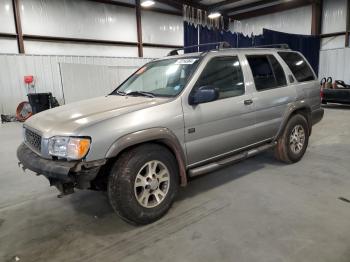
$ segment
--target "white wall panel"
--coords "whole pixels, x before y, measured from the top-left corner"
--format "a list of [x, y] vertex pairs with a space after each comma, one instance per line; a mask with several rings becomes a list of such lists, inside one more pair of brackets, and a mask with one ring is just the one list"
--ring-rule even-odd
[[[14, 114], [17, 106], [19, 102], [27, 100], [26, 93], [26, 88], [22, 78], [26, 75], [33, 75], [35, 79], [36, 92], [52, 92], [59, 102], [63, 103], [63, 97], [59, 63], [64, 64], [78, 64], [76, 67], [80, 65], [97, 65], [106, 66], [109, 68], [113, 68], [114, 72], [118, 75], [117, 79], [122, 80], [133, 70], [135, 70], [152, 59], [138, 58], [99, 57], [65, 56], [47, 56], [25, 55], [0, 55], [0, 112], [6, 114]], [[75, 84], [79, 80], [89, 78], [82, 69], [80, 75], [75, 74], [76, 79]], [[78, 89], [69, 90], [76, 98], [82, 91]], [[102, 79], [100, 73], [97, 78], [102, 83], [107, 80]], [[82, 94], [81, 98], [84, 98]]]
[[22, 28], [24, 34], [81, 38], [136, 42], [137, 40], [135, 9], [113, 5], [98, 3], [91, 1], [80, 0], [68, 1], [46, 0], [21, 0], [21, 10]]
[[324, 0], [323, 2], [322, 23], [322, 32], [323, 34], [328, 33], [341, 32], [346, 30], [346, 16], [347, 0]]
[[311, 24], [312, 10], [311, 5], [285, 11], [267, 15], [256, 17], [251, 18], [239, 21], [234, 21], [230, 23], [230, 31], [235, 32], [240, 32], [247, 36], [252, 34], [257, 35], [262, 34], [263, 28], [284, 32], [289, 33], [299, 34], [303, 34], [307, 35], [311, 34]]
[[11, 0], [1, 0], [0, 3], [0, 32], [3, 33], [16, 33], [14, 21], [13, 11], [12, 2]]
[[[13, 39], [0, 38], [0, 53], [7, 54], [17, 54], [18, 52], [17, 40]], [[1, 67], [0, 69], [1, 71]]]
[[87, 99], [108, 94], [111, 92], [131, 74], [137, 70], [139, 66], [117, 66], [95, 65], [87, 65], [77, 64], [61, 63], [60, 65], [62, 77], [62, 83], [65, 96], [65, 102], [70, 103], [85, 99]]
[[24, 41], [25, 51], [26, 54], [33, 54], [56, 55], [67, 55], [90, 56], [109, 56], [116, 57], [114, 56], [133, 57], [138, 57], [138, 51], [137, 47], [129, 46], [98, 45], [88, 44], [63, 43], [39, 41]]
[[325, 38], [322, 38], [321, 41], [321, 50], [334, 49], [340, 48], [344, 48], [345, 46], [345, 36], [343, 35], [339, 36]]
[[158, 48], [148, 47], [144, 47], [143, 50], [144, 57], [154, 58], [158, 58], [166, 56], [169, 52], [173, 50], [173, 48]]
[[350, 83], [350, 68], [348, 64], [350, 60], [350, 48], [340, 48], [338, 49], [324, 50], [320, 52], [319, 78], [327, 77], [331, 76], [335, 80], [342, 80], [346, 82], [346, 83]]
[[174, 45], [183, 45], [184, 41], [183, 18], [179, 16], [165, 14], [149, 11], [142, 11], [142, 32], [143, 42], [146, 43], [167, 44]]

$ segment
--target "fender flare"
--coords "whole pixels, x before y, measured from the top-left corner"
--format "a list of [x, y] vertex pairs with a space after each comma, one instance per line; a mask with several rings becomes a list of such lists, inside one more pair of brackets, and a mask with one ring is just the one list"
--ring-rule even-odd
[[307, 120], [309, 127], [309, 135], [311, 135], [312, 126], [311, 115], [311, 109], [309, 106], [305, 105], [304, 101], [298, 101], [298, 102], [291, 104], [286, 111], [286, 113], [285, 113], [281, 124], [276, 135], [273, 140], [273, 141], [277, 141], [280, 136], [282, 135], [285, 128], [292, 114], [293, 115], [296, 111], [301, 110], [306, 110], [308, 115], [306, 120]]
[[186, 163], [186, 158], [183, 150], [181, 145], [179, 141], [172, 131], [167, 128], [161, 127], [157, 127], [138, 131], [125, 135], [117, 139], [110, 147], [106, 154], [106, 158], [112, 158], [118, 156], [119, 153], [128, 148], [142, 143], [151, 142], [158, 142], [168, 147], [174, 154], [176, 158], [179, 169], [180, 180], [181, 182], [181, 186], [187, 186]]

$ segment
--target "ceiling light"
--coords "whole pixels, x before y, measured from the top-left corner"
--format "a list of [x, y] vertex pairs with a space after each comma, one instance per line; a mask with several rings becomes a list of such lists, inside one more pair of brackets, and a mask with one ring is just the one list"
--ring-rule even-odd
[[208, 18], [213, 19], [220, 17], [222, 15], [218, 12], [213, 12], [209, 14], [208, 17]]
[[149, 7], [155, 4], [156, 3], [152, 0], [145, 0], [147, 1], [142, 1], [141, 4], [141, 6], [145, 7]]

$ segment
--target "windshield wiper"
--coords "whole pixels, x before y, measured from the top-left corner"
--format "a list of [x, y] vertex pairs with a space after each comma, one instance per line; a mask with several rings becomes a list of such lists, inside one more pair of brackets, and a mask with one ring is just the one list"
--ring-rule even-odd
[[124, 94], [128, 95], [135, 96], [139, 95], [153, 98], [156, 96], [154, 94], [150, 92], [140, 91], [132, 91]]
[[111, 94], [117, 94], [118, 95], [124, 96], [128, 95], [124, 92], [122, 91], [117, 91], [119, 90], [116, 91]]

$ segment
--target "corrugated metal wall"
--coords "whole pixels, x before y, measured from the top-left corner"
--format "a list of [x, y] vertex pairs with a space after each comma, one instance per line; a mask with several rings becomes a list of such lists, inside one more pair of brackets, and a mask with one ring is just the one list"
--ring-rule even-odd
[[[101, 40], [133, 42], [137, 43], [136, 16], [135, 8], [125, 7], [83, 0], [65, 1], [41, 0], [19, 0], [22, 30], [25, 35], [36, 35]], [[138, 49], [136, 45], [132, 46], [97, 44], [86, 44], [70, 42], [54, 42], [35, 40], [24, 40], [25, 54], [52, 55], [100, 56], [121, 57], [138, 57]], [[142, 10], [142, 21], [143, 43], [171, 45], [183, 45], [183, 18], [179, 16], [164, 14], [147, 10]], [[0, 33], [16, 34], [12, 4], [12, 0], [0, 0]], [[17, 40], [0, 37], [0, 53], [18, 53]], [[144, 47], [144, 57], [159, 57], [164, 56], [170, 51], [167, 47], [162, 48]], [[157, 2], [154, 7], [173, 10], [174, 9], [168, 6]], [[129, 2], [135, 4], [134, 0]]]
[[[102, 66], [115, 68], [116, 72], [120, 71], [123, 77], [116, 78], [117, 86], [126, 76], [125, 72], [130, 73], [152, 59], [140, 58], [99, 57], [75, 56], [51, 56], [29, 55], [0, 55], [0, 112], [3, 114], [14, 114], [17, 106], [19, 102], [27, 100], [27, 89], [24, 83], [24, 76], [32, 74], [35, 78], [35, 86], [36, 92], [52, 92], [59, 102], [63, 102], [61, 71], [59, 64], [76, 64]], [[94, 75], [96, 81], [102, 84], [106, 82], [104, 70], [95, 70], [97, 71]], [[81, 74], [77, 69], [75, 77], [76, 80], [88, 78], [83, 74], [87, 72], [81, 69]], [[80, 89], [68, 90], [75, 98], [71, 100], [77, 101], [77, 96], [83, 91]], [[68, 96], [66, 99], [70, 99]]]
[[70, 103], [85, 99], [101, 96], [108, 94], [116, 88], [118, 84], [125, 80], [128, 76], [134, 72], [136, 68], [135, 66], [122, 66], [100, 65], [78, 64], [60, 63], [60, 66], [62, 78], [63, 94], [64, 92], [65, 103]]
[[[350, 48], [345, 48], [345, 35], [323, 38], [321, 44], [319, 74], [319, 78], [331, 76], [335, 80], [342, 80], [350, 84], [350, 70], [348, 64], [350, 60]], [[322, 25], [322, 34], [331, 33], [346, 31], [346, 11], [348, 7], [347, 4], [347, 0], [323, 0]]]
[[255, 35], [262, 34], [263, 28], [284, 32], [298, 34], [304, 34], [308, 35], [311, 34], [311, 16], [312, 12], [311, 5], [306, 6], [272, 14], [250, 18], [239, 21], [234, 21], [230, 23], [230, 30], [234, 32], [240, 32], [244, 34], [249, 36], [253, 33]]
[[320, 78], [332, 76], [333, 80], [342, 80], [346, 82], [346, 83], [350, 83], [350, 71], [349, 67], [350, 55], [350, 48], [337, 48], [339, 49], [321, 50], [320, 54], [319, 77]]

